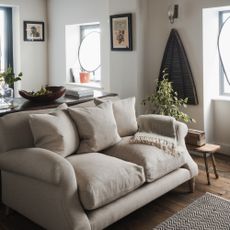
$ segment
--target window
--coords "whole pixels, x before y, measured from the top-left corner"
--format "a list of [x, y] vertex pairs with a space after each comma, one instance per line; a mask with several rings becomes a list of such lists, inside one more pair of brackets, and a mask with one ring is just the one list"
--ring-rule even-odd
[[[100, 28], [100, 24], [95, 22], [96, 23], [92, 23], [77, 25], [67, 25], [65, 30], [66, 40], [66, 75], [67, 83], [80, 84], [83, 86], [101, 88], [101, 48]], [[82, 82], [80, 76], [81, 72], [90, 73], [90, 78], [89, 82]]]
[[12, 8], [8, 7], [0, 7], [0, 71], [5, 71], [7, 67], [11, 66], [12, 68], [13, 66], [13, 41], [12, 22]]
[[219, 45], [220, 65], [220, 94], [223, 95], [230, 96], [230, 61], [229, 63], [230, 57], [230, 11], [220, 11], [219, 14], [219, 22], [220, 32], [218, 44]]
[[[82, 56], [78, 55], [78, 60], [80, 64], [81, 68], [81, 71], [89, 71], [92, 73], [91, 76], [91, 81], [95, 82], [99, 82], [101, 81], [101, 77], [100, 56], [100, 28], [99, 24], [92, 24], [90, 25], [80, 25], [80, 44], [82, 44], [85, 40], [85, 48], [80, 50], [78, 50], [82, 52]], [[86, 59], [84, 60], [81, 59]]]
[[5, 45], [5, 40], [3, 36], [5, 28], [3, 27], [5, 27], [4, 24], [4, 12], [1, 8], [0, 11], [0, 71], [3, 72], [5, 68], [4, 69], [5, 65], [5, 59], [4, 55]]

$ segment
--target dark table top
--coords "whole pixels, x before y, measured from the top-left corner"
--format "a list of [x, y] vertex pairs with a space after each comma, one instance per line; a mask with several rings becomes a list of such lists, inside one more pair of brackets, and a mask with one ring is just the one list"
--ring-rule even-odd
[[2, 116], [6, 114], [11, 113], [28, 110], [33, 110], [50, 108], [54, 108], [63, 103], [65, 103], [69, 106], [78, 104], [89, 101], [96, 97], [102, 98], [105, 97], [113, 96], [117, 96], [117, 94], [113, 93], [107, 93], [95, 90], [93, 96], [82, 97], [80, 98], [72, 97], [68, 96], [64, 96], [52, 102], [43, 103], [45, 102], [39, 103], [35, 102], [31, 102], [26, 99], [22, 98], [14, 98], [12, 102], [12, 106], [13, 108], [4, 109], [0, 109], [0, 116]]

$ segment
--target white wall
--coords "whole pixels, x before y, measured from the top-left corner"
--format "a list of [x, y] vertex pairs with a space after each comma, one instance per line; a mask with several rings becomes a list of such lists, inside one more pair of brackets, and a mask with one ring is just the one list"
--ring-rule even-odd
[[230, 155], [230, 101], [228, 100], [215, 100], [213, 101], [214, 111], [214, 128], [213, 126], [214, 132], [214, 137], [215, 143], [217, 143], [221, 145], [221, 152], [226, 154], [229, 155]]
[[149, 4], [147, 0], [110, 0], [109, 9], [109, 14], [112, 15], [127, 13], [132, 13], [133, 42], [133, 51], [110, 51], [110, 87], [112, 92], [117, 92], [121, 98], [132, 96], [136, 96], [137, 113], [140, 113], [142, 109], [141, 106], [141, 100], [143, 99], [144, 91], [144, 83], [146, 82], [144, 79], [145, 75], [145, 71], [144, 67], [146, 58], [146, 45], [147, 37], [143, 36], [148, 32], [147, 24], [148, 18], [148, 4]]
[[[202, 10], [207, 8], [225, 6], [230, 5], [230, 0], [224, 0], [215, 1], [205, 0], [169, 0], [165, 1], [157, 0], [150, 0], [150, 5], [149, 10], [151, 13], [149, 24], [153, 25], [150, 31], [151, 42], [149, 44], [149, 49], [150, 53], [149, 59], [152, 60], [152, 66], [148, 63], [146, 67], [148, 70], [148, 75], [152, 74], [152, 76], [158, 76], [160, 67], [160, 64], [167, 38], [168, 38], [171, 28], [177, 28], [185, 48], [191, 67], [193, 73], [198, 95], [199, 105], [195, 106], [190, 106], [185, 111], [194, 118], [196, 119], [197, 123], [188, 125], [193, 128], [203, 129], [207, 132], [208, 141], [221, 144], [223, 146], [230, 146], [230, 127], [226, 120], [222, 119], [224, 113], [225, 118], [230, 117], [230, 101], [225, 101], [219, 100], [214, 103], [211, 102], [211, 98], [216, 96], [216, 91], [209, 91], [216, 83], [216, 77], [214, 73], [210, 74], [210, 69], [203, 70], [203, 35], [203, 27]], [[170, 4], [179, 4], [179, 19], [176, 19], [173, 25], [166, 21], [167, 17], [167, 9]], [[226, 152], [226, 147], [221, 151], [229, 154], [230, 147]], [[209, 57], [208, 63], [211, 64], [213, 60]], [[208, 115], [213, 112], [213, 117]], [[148, 87], [146, 92], [150, 92]], [[216, 58], [213, 54], [214, 59]], [[152, 79], [148, 82], [150, 83]]]
[[[86, 23], [98, 21], [101, 25], [102, 49], [102, 78], [104, 90], [107, 91], [118, 93], [121, 98], [132, 96], [136, 96], [137, 98], [138, 111], [140, 111], [140, 102], [143, 97], [144, 88], [143, 87], [143, 74], [144, 70], [143, 66], [145, 45], [142, 44], [145, 39], [145, 37], [141, 35], [146, 33], [147, 10], [148, 0], [108, 0], [98, 0], [93, 2], [89, 0], [81, 1], [83, 0], [73, 1], [69, 0], [64, 2], [60, 0], [49, 0], [48, 3], [49, 27], [49, 67], [50, 84], [56, 84], [65, 85], [66, 81], [65, 62], [65, 25]], [[118, 14], [123, 13], [133, 13], [133, 51], [110, 51], [110, 36], [109, 15]]]
[[[191, 68], [193, 74], [198, 96], [199, 101], [199, 105], [195, 106], [189, 106], [186, 112], [198, 122], [191, 125], [193, 128], [197, 128], [204, 129], [203, 118], [203, 81], [202, 77], [203, 73], [202, 64], [202, 17], [200, 5], [202, 1], [181, 0], [173, 1], [169, 0], [165, 1], [158, 0], [150, 1], [151, 3], [149, 9], [151, 13], [150, 21], [150, 25], [153, 25], [150, 32], [151, 40], [149, 44], [150, 55], [148, 59], [152, 60], [152, 65], [149, 64], [149, 76], [152, 75], [151, 83], [159, 76], [159, 72], [164, 50], [171, 30], [173, 28], [177, 29], [183, 43]], [[179, 19], [175, 19], [174, 24], [170, 24], [168, 19], [167, 14], [168, 9], [171, 4], [179, 4]]]
[[101, 46], [102, 76], [102, 82], [105, 88], [105, 90], [109, 91], [109, 64], [110, 66], [109, 57], [109, 31], [107, 28], [109, 27], [108, 14], [108, 0], [93, 0], [95, 1], [87, 0], [65, 0], [67, 1], [59, 0], [48, 0], [49, 29], [49, 80], [50, 84], [61, 85], [66, 85], [66, 69], [65, 46], [65, 25], [80, 24], [94, 22], [99, 22], [101, 29], [101, 39], [102, 48]]
[[45, 29], [46, 27], [47, 17], [46, 0], [0, 0], [0, 5], [10, 6], [13, 7], [14, 19], [14, 38], [15, 46], [14, 44], [15, 60], [14, 58], [15, 66], [15, 73], [23, 72], [23, 77], [20, 83], [20, 87], [23, 89], [28, 90], [38, 89], [42, 85], [46, 84], [48, 80], [47, 65], [47, 37], [45, 37], [45, 42], [25, 42], [23, 36], [23, 21], [45, 21]]
[[132, 13], [133, 21], [132, 19], [133, 31], [133, 51], [110, 51], [110, 86], [112, 92], [118, 92], [121, 98], [137, 94], [137, 71], [139, 67], [139, 63], [137, 63], [137, 57], [138, 53], [137, 48], [137, 39], [136, 41], [137, 36], [136, 23], [140, 16], [136, 14], [137, 6], [137, 0], [109, 0], [109, 15], [112, 15], [128, 13]]
[[[137, 107], [139, 112], [143, 109], [140, 105], [141, 100], [153, 91], [153, 84], [158, 77], [163, 54], [170, 31], [173, 27], [177, 29], [184, 45], [192, 70], [198, 94], [199, 105], [194, 106], [190, 106], [185, 110], [190, 116], [196, 119], [197, 123], [188, 125], [192, 128], [203, 129], [209, 132], [213, 132], [212, 135], [208, 135], [208, 140], [225, 145], [229, 145], [230, 141], [228, 140], [230, 128], [228, 124], [225, 126], [221, 117], [223, 112], [230, 118], [230, 111], [225, 105], [230, 103], [230, 102], [215, 101], [215, 107], [212, 106], [210, 101], [211, 95], [210, 91], [206, 91], [207, 87], [207, 80], [211, 84], [216, 84], [207, 77], [209, 72], [203, 68], [203, 26], [202, 10], [208, 8], [230, 5], [229, 0], [220, 0], [216, 1], [204, 0], [116, 0], [98, 0], [94, 1], [84, 0], [70, 0], [66, 1], [58, 0], [48, 0], [49, 30], [49, 67], [50, 83], [55, 84], [65, 84], [65, 50], [64, 29], [66, 24], [72, 24], [99, 21], [102, 26], [103, 50], [103, 55], [102, 59], [104, 75], [107, 75], [106, 90], [118, 93], [120, 97], [137, 96]], [[120, 52], [110, 51], [109, 20], [109, 15], [120, 13], [133, 13], [133, 34], [134, 50], [131, 52]], [[167, 17], [168, 6], [172, 4], [179, 4], [179, 19], [176, 19], [174, 24], [170, 24]], [[215, 114], [212, 116], [206, 116], [211, 112]], [[218, 134], [213, 135], [216, 130]]]

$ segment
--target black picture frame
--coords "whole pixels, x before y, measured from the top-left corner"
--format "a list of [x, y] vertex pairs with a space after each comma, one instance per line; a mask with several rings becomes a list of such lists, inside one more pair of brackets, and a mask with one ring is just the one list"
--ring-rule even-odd
[[111, 50], [114, 51], [131, 51], [133, 50], [132, 37], [132, 14], [130, 13], [126, 13], [128, 14], [124, 14], [112, 15], [110, 17], [110, 26], [111, 46]]
[[24, 21], [24, 41], [37, 42], [44, 41], [45, 39], [45, 35], [44, 22], [34, 21]]

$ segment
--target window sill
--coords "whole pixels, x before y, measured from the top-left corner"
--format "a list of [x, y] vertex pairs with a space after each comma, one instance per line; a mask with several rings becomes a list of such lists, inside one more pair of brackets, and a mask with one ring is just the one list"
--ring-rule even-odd
[[218, 96], [218, 97], [211, 99], [214, 101], [225, 101], [230, 102], [230, 96]]
[[103, 90], [103, 87], [101, 86], [101, 82], [97, 82], [81, 83], [72, 83], [70, 82], [65, 84], [68, 86], [74, 87], [74, 86], [87, 88], [99, 90]]

